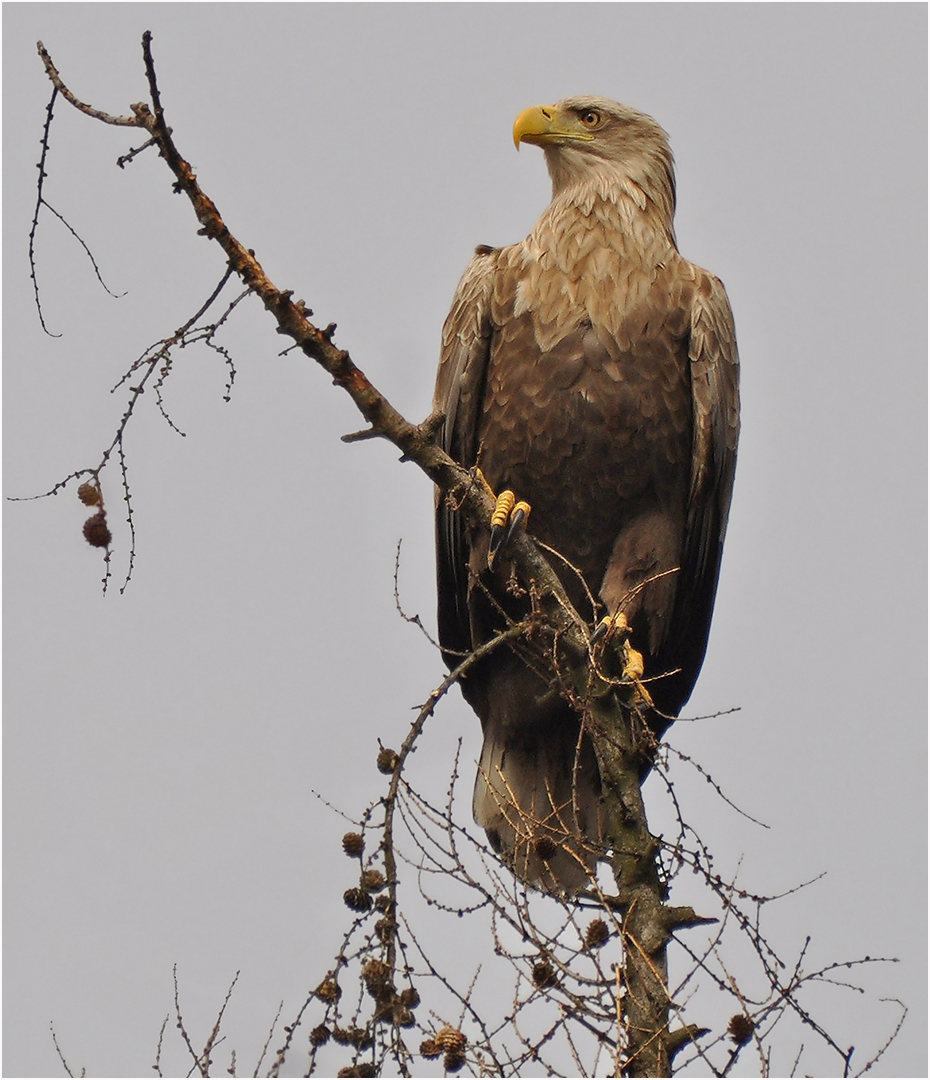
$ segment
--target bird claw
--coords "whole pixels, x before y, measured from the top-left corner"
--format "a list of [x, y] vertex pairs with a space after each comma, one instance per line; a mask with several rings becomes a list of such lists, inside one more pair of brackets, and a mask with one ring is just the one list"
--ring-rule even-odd
[[653, 702], [650, 694], [641, 681], [645, 668], [644, 658], [642, 653], [631, 645], [629, 639], [630, 627], [624, 612], [618, 612], [613, 615], [604, 616], [599, 622], [591, 636], [591, 646], [607, 641], [616, 634], [623, 635], [616, 646], [622, 663], [621, 678], [633, 684], [636, 694], [645, 705], [652, 706]]
[[653, 707], [654, 703], [650, 693], [641, 680], [644, 673], [645, 667], [643, 654], [631, 646], [629, 639], [623, 641], [621, 649], [622, 665], [622, 678], [632, 683], [636, 697], [646, 706]]
[[483, 489], [492, 500], [498, 499], [480, 467], [474, 466], [470, 471], [473, 478]]
[[488, 568], [492, 568], [495, 559], [500, 549], [508, 544], [520, 528], [524, 528], [530, 512], [530, 504], [525, 501], [517, 501], [513, 491], [508, 489], [496, 496], [496, 505], [491, 517], [491, 532], [488, 551]]
[[592, 646], [601, 641], [605, 641], [618, 632], [628, 635], [630, 630], [628, 620], [621, 610], [612, 615], [605, 615], [596, 626], [591, 636], [591, 642]]
[[621, 649], [621, 653], [623, 664], [622, 677], [631, 681], [638, 682], [644, 673], [645, 667], [643, 654], [631, 646], [628, 640], [623, 642]]

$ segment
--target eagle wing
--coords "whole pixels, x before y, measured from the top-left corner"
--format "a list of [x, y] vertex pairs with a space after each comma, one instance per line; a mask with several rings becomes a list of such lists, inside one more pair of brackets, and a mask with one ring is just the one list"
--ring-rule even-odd
[[[440, 359], [433, 407], [445, 415], [440, 437], [442, 448], [466, 468], [476, 463], [477, 448], [474, 444], [482, 405], [493, 329], [490, 318], [491, 296], [497, 249], [483, 246], [477, 248], [458, 285], [449, 314], [443, 328]], [[437, 492], [436, 522], [439, 634], [445, 662], [454, 668], [473, 647], [467, 600], [468, 596], [466, 539], [461, 516], [453, 512]]]
[[738, 356], [733, 317], [723, 284], [714, 276], [695, 267], [696, 286], [692, 303], [688, 347], [693, 413], [691, 474], [680, 572], [673, 612], [660, 660], [667, 669], [672, 666], [681, 672], [668, 678], [671, 683], [677, 682], [672, 696], [683, 701], [690, 695], [704, 656], [709, 631], [734, 480], [739, 423]]

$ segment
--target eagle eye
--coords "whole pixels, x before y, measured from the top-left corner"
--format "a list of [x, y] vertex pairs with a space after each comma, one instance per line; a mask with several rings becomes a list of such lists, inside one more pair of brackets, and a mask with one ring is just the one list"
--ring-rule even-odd
[[600, 113], [593, 109], [589, 109], [582, 113], [580, 117], [581, 124], [590, 129], [596, 128], [601, 123], [601, 117]]

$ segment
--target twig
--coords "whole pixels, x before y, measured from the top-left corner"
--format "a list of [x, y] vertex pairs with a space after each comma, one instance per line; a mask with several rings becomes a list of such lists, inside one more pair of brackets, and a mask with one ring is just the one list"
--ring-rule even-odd
[[[65, 1059], [63, 1054], [57, 1041], [57, 1037], [54, 1028], [54, 1024], [50, 1022], [50, 1029], [56, 1052], [62, 1064], [62, 1065], [69, 1077], [73, 1077], [73, 1074]], [[84, 1074], [82, 1069], [82, 1071], [82, 1077]]]
[[[628, 1074], [665, 1075], [672, 1056], [701, 1033], [694, 1024], [668, 1032], [670, 1006], [664, 946], [676, 930], [706, 922], [689, 909], [668, 907], [664, 901], [669, 875], [661, 853], [671, 850], [673, 869], [689, 865], [702, 876], [722, 906], [724, 917], [703, 953], [683, 946], [694, 967], [682, 983], [704, 971], [747, 1009], [752, 1003], [737, 991], [716, 950], [731, 917], [746, 934], [762, 966], [772, 996], [754, 1005], [753, 1018], [773, 1026], [791, 1011], [839, 1054], [848, 1073], [853, 1056], [816, 1023], [798, 1000], [798, 991], [813, 980], [846, 985], [831, 976], [839, 964], [804, 973], [805, 945], [789, 975], [763, 934], [760, 914], [767, 899], [738, 890], [715, 873], [705, 845], [681, 820], [678, 841], [669, 849], [649, 834], [638, 783], [645, 720], [638, 705], [628, 702], [629, 684], [597, 674], [586, 623], [570, 604], [558, 574], [529, 537], [520, 532], [508, 551], [531, 613], [462, 659], [422, 705], [398, 753], [381, 748], [390, 778], [387, 794], [367, 809], [359, 828], [381, 832], [381, 849], [366, 862], [358, 855], [362, 886], [346, 891], [355, 914], [330, 972], [299, 1009], [270, 1070], [278, 1075], [304, 1013], [313, 1001], [324, 1004], [324, 1023], [314, 1030], [321, 1041], [347, 1022], [340, 1008], [339, 974], [351, 965], [365, 965], [375, 1008], [368, 1026], [359, 1026], [365, 994], [360, 986], [351, 1027], [338, 1029], [343, 1045], [354, 1045], [356, 1063], [363, 1048], [372, 1047], [373, 1068], [391, 1055], [401, 1075], [409, 1075], [410, 1053], [399, 1030], [416, 1022], [404, 1014], [392, 980], [399, 974], [414, 977], [405, 937], [421, 954], [429, 975], [450, 992], [485, 1042], [473, 1052], [477, 1070], [504, 1073], [540, 1060], [561, 1031], [578, 1061], [571, 1025], [618, 1052]], [[594, 879], [587, 903], [598, 905], [604, 933], [624, 942], [624, 961], [611, 970], [598, 959], [579, 918], [591, 909], [572, 902], [532, 898], [452, 816], [459, 757], [453, 767], [445, 809], [438, 809], [413, 790], [403, 772], [436, 702], [475, 664], [501, 645], [512, 649], [576, 706], [596, 747], [601, 773], [616, 812], [609, 838], [619, 896], [606, 897]], [[113, 442], [96, 470], [78, 470], [47, 493], [90, 471], [95, 480], [114, 449], [118, 449], [127, 503], [129, 498], [122, 439], [130, 416], [153, 371], [157, 399], [171, 368], [171, 350], [201, 339], [224, 356], [234, 377], [231, 359], [211, 338], [241, 296], [214, 325], [195, 328], [233, 272], [257, 295], [285, 335], [350, 395], [369, 426], [345, 441], [387, 438], [436, 483], [445, 499], [475, 527], [486, 525], [492, 502], [480, 483], [436, 445], [439, 418], [433, 414], [418, 426], [404, 420], [334, 340], [335, 324], [317, 328], [305, 303], [274, 286], [255, 257], [231, 233], [178, 150], [164, 116], [151, 48], [151, 33], [144, 34], [142, 49], [152, 105], [132, 105], [133, 118], [114, 117], [83, 104], [64, 86], [44, 47], [39, 49], [55, 91], [84, 113], [103, 122], [144, 129], [150, 140], [118, 160], [121, 167], [147, 146], [155, 144], [175, 177], [175, 190], [189, 197], [203, 235], [219, 244], [226, 256], [226, 275], [207, 301], [181, 330], [145, 352], [126, 375], [142, 370]], [[441, 910], [489, 914], [495, 949], [517, 969], [511, 1012], [496, 1025], [486, 1023], [473, 1003], [481, 964], [464, 994], [432, 964], [399, 907], [399, 859], [417, 867], [422, 895]], [[195, 1054], [181, 1017], [175, 966], [175, 1008], [179, 1028], [198, 1069], [205, 1076], [232, 985], [202, 1056]], [[469, 891], [470, 901], [457, 908], [422, 891], [428, 882], [459, 885]], [[463, 1065], [464, 1033], [447, 1027], [429, 1034], [457, 1047], [454, 1068]], [[533, 1006], [547, 1004], [559, 1010], [534, 1033], [523, 1023]], [[412, 863], [395, 847], [398, 821], [406, 826], [415, 846]], [[520, 1044], [506, 1054], [496, 1052], [493, 1041], [509, 1026]], [[376, 954], [383, 958], [391, 985], [376, 981], [380, 969], [367, 967]], [[465, 858], [478, 860], [486, 873], [480, 881], [466, 865]], [[566, 826], [554, 801], [547, 824]], [[43, 142], [39, 202], [51, 112], [51, 104]], [[622, 1009], [624, 1047], [616, 1032], [617, 1008]], [[552, 928], [538, 912], [560, 912]], [[395, 601], [404, 619], [397, 590], [399, 547], [395, 569]], [[280, 1006], [258, 1065], [263, 1061], [280, 1013]], [[311, 1070], [315, 1067], [317, 1043], [311, 1038]], [[383, 857], [384, 877], [371, 860]], [[699, 1046], [694, 1055], [710, 1060]]]

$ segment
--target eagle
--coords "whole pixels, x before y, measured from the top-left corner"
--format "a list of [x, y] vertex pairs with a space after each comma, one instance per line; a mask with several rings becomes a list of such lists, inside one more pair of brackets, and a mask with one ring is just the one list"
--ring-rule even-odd
[[[506, 247], [479, 246], [462, 277], [443, 329], [434, 408], [443, 417], [438, 436], [445, 451], [497, 492], [515, 493], [527, 531], [555, 553], [549, 558], [576, 610], [601, 630], [622, 626], [642, 689], [655, 744], [690, 696], [705, 655], [732, 492], [739, 426], [738, 359], [732, 312], [721, 280], [680, 256], [674, 232], [675, 176], [667, 134], [651, 116], [602, 97], [582, 96], [524, 110], [514, 122], [513, 141], [541, 146], [552, 182], [553, 199], [525, 241]], [[585, 887], [603, 847], [598, 765], [579, 713], [560, 691], [555, 674], [516, 646], [495, 648], [473, 664], [459, 681], [464, 697], [481, 720], [484, 738], [472, 808], [491, 845], [525, 883], [567, 895]], [[468, 525], [449, 500], [437, 496], [436, 519], [439, 639], [445, 662], [452, 668], [529, 608], [506, 578], [506, 562], [489, 551], [489, 530]], [[498, 505], [504, 522], [511, 504]]]

